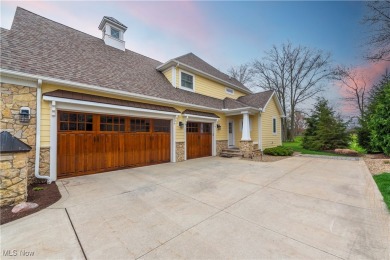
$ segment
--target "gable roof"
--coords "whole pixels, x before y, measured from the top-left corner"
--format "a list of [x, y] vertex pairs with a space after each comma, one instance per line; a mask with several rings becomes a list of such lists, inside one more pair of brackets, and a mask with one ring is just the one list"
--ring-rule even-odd
[[222, 109], [222, 100], [174, 88], [161, 72], [155, 69], [162, 63], [129, 50], [122, 51], [106, 45], [103, 40], [50, 20], [18, 7], [16, 11], [11, 29], [6, 33], [6, 37], [1, 36], [1, 69], [19, 72], [93, 86], [163, 99], [169, 101], [174, 101], [217, 109]]
[[246, 104], [252, 107], [259, 108], [264, 108], [271, 97], [273, 95], [274, 91], [270, 90], [262, 92], [261, 92], [245, 96], [239, 97], [237, 100]]
[[[129, 50], [122, 51], [106, 45], [103, 40], [58, 23], [18, 7], [16, 11], [11, 30], [1, 29], [1, 43], [0, 47], [2, 71], [20, 72], [39, 77], [67, 82], [76, 85], [87, 86], [101, 91], [106, 90], [129, 93], [129, 95], [144, 96], [158, 99], [167, 104], [176, 102], [184, 105], [189, 104], [199, 107], [219, 110], [224, 109], [235, 109], [247, 107], [252, 107], [257, 109], [262, 106], [262, 96], [265, 92], [250, 94], [237, 100], [227, 98], [223, 100], [191, 92], [173, 87], [163, 74], [155, 68], [164, 65], [158, 61]], [[200, 70], [204, 70], [224, 80], [228, 79], [241, 88], [246, 88], [247, 92], [251, 93], [245, 86], [216, 69], [191, 53], [177, 58], [180, 61]]]
[[120, 22], [116, 19], [112, 17], [106, 16], [104, 16], [98, 28], [101, 30], [102, 29], [104, 24], [106, 20], [111, 22], [115, 24], [126, 31], [127, 30], [127, 26], [126, 26], [122, 23]]
[[29, 151], [33, 148], [31, 147], [12, 135], [8, 132], [3, 130], [0, 134], [0, 153], [9, 153], [14, 152], [12, 153], [21, 152], [27, 152]]
[[205, 117], [218, 118], [220, 117], [213, 113], [210, 113], [198, 111], [186, 109], [186, 110], [181, 113], [184, 115], [186, 114], [191, 115], [200, 116]]
[[191, 52], [187, 54], [183, 55], [170, 60], [156, 68], [162, 71], [162, 70], [166, 70], [165, 69], [175, 63], [179, 63], [197, 71], [202, 73], [202, 72], [215, 78], [221, 81], [227, 85], [229, 85], [243, 92], [249, 94], [253, 92], [247, 88], [247, 87], [237, 80], [220, 71]]

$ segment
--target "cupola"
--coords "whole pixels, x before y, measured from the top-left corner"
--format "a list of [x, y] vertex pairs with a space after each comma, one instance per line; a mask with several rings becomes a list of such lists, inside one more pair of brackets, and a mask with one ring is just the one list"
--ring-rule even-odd
[[102, 31], [102, 39], [104, 40], [105, 44], [118, 49], [125, 51], [125, 47], [124, 34], [127, 29], [127, 27], [123, 24], [114, 18], [112, 17], [104, 16], [98, 28]]

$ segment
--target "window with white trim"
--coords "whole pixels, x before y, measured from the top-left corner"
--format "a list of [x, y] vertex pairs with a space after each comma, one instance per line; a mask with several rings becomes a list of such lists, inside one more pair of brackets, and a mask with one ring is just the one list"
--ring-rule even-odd
[[230, 88], [226, 88], [225, 91], [226, 89], [226, 93], [233, 95], [234, 94], [234, 90]]
[[194, 90], [194, 76], [186, 73], [185, 72], [181, 72], [181, 87], [184, 88], [192, 90]]
[[273, 134], [277, 134], [277, 122], [276, 118], [273, 118], [272, 120]]
[[112, 27], [111, 28], [111, 36], [114, 38], [119, 39], [120, 37], [120, 31]]

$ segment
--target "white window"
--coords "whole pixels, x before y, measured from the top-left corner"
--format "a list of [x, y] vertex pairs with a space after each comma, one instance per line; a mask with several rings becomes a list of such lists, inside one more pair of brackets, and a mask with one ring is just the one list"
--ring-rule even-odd
[[180, 75], [181, 87], [185, 89], [192, 90], [194, 90], [194, 76], [184, 72], [181, 72]]
[[111, 36], [117, 39], [121, 38], [120, 37], [120, 31], [116, 29], [111, 27]]
[[230, 88], [226, 88], [226, 93], [234, 95], [232, 94], [234, 94], [234, 90]]
[[277, 122], [276, 118], [273, 118], [272, 120], [273, 134], [277, 134]]

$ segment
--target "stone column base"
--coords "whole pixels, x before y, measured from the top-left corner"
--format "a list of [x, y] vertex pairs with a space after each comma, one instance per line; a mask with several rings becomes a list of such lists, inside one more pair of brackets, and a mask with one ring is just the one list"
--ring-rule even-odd
[[240, 150], [244, 158], [250, 158], [252, 157], [253, 149], [253, 141], [240, 141]]
[[184, 142], [176, 142], [176, 162], [180, 162], [184, 161], [185, 153], [185, 147]]
[[218, 157], [221, 153], [223, 149], [227, 149], [228, 147], [228, 140], [217, 140], [216, 143], [216, 154]]

